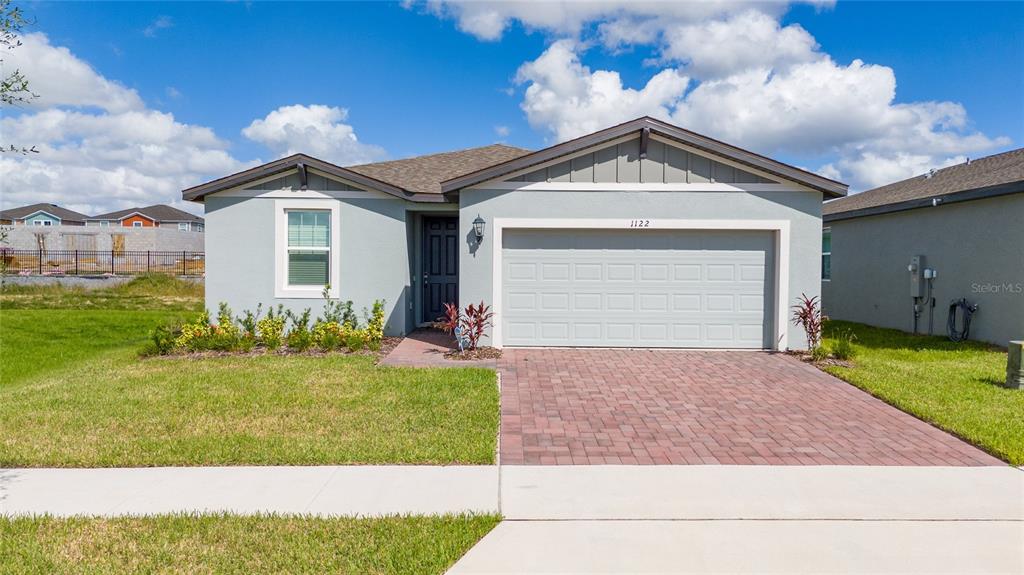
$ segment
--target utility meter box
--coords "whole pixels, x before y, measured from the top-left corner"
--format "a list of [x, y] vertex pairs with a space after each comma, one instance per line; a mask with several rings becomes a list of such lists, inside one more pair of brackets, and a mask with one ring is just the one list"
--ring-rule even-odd
[[921, 255], [913, 256], [908, 267], [910, 274], [911, 297], [916, 298], [924, 297], [925, 285], [924, 275], [925, 257]]

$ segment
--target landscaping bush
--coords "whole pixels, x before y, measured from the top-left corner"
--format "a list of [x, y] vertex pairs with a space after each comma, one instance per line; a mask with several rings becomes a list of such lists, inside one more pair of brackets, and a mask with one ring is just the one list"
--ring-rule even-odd
[[847, 329], [832, 333], [833, 342], [830, 347], [831, 355], [837, 359], [846, 361], [853, 359], [856, 355], [856, 349], [853, 345], [853, 341], [857, 339], [852, 330]]
[[295, 352], [305, 352], [314, 348], [327, 352], [345, 348], [352, 352], [358, 352], [368, 347], [372, 350], [379, 351], [383, 337], [385, 309], [383, 300], [376, 300], [371, 311], [363, 310], [368, 326], [360, 328], [350, 302], [341, 303], [329, 301], [325, 304], [324, 315], [313, 320], [311, 312], [308, 308], [297, 314], [281, 306], [268, 308], [266, 316], [261, 317], [262, 305], [258, 306], [255, 312], [246, 310], [236, 319], [227, 303], [219, 304], [216, 322], [212, 322], [209, 313], [205, 311], [194, 320], [184, 323], [178, 322], [160, 326], [153, 331], [151, 339], [139, 353], [145, 356], [204, 351], [249, 352], [259, 346], [274, 352], [284, 347]]
[[281, 346], [283, 342], [283, 336], [286, 320], [284, 314], [283, 305], [279, 305], [275, 314], [274, 308], [269, 308], [266, 317], [257, 321], [256, 325], [256, 329], [258, 341], [268, 349], [272, 351], [278, 350]]

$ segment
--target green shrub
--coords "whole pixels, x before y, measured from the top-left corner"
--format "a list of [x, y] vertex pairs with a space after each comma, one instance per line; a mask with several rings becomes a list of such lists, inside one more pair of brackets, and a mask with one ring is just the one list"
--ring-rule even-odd
[[333, 351], [339, 348], [343, 344], [342, 331], [342, 326], [334, 321], [318, 321], [314, 326], [312, 332], [314, 344], [320, 349], [324, 351]]
[[829, 352], [827, 348], [823, 345], [819, 345], [811, 349], [811, 356], [814, 361], [823, 361], [829, 357]]
[[142, 355], [166, 355], [175, 352], [176, 340], [181, 334], [182, 328], [182, 324], [180, 320], [175, 321], [157, 326], [152, 332], [151, 339], [143, 350]]
[[256, 337], [257, 333], [257, 324], [260, 318], [262, 311], [262, 304], [258, 304], [255, 312], [249, 310], [245, 310], [242, 317], [237, 318], [237, 321], [241, 326], [243, 334]]
[[213, 332], [208, 311], [204, 311], [196, 320], [182, 324], [180, 334], [174, 339], [174, 347], [176, 350], [195, 351], [206, 349], [207, 341]]
[[350, 352], [355, 353], [359, 352], [366, 346], [367, 340], [366, 332], [362, 330], [353, 330], [346, 336], [345, 341], [346, 346]]
[[311, 319], [311, 311], [308, 307], [300, 314], [295, 314], [289, 310], [285, 313], [292, 323], [291, 328], [285, 338], [286, 343], [289, 348], [298, 352], [304, 352], [311, 348], [314, 344], [313, 335], [310, 330], [309, 326]]
[[853, 344], [856, 339], [855, 334], [850, 330], [842, 330], [844, 331], [834, 332], [832, 336], [833, 341], [830, 347], [830, 351], [835, 358], [844, 361], [853, 359], [856, 355], [857, 351]]
[[367, 318], [367, 339], [368, 343], [376, 344], [379, 350], [379, 343], [383, 340], [384, 320], [384, 310], [385, 302], [382, 300], [375, 300], [371, 313]]
[[269, 308], [267, 316], [261, 319], [256, 322], [256, 333], [258, 341], [269, 350], [277, 350], [282, 346], [283, 340], [283, 334], [285, 326], [285, 319], [282, 305], [279, 305], [275, 314], [274, 308]]
[[241, 335], [238, 327], [234, 322], [234, 318], [231, 310], [226, 302], [220, 302], [215, 333], [223, 337], [230, 338], [237, 338]]

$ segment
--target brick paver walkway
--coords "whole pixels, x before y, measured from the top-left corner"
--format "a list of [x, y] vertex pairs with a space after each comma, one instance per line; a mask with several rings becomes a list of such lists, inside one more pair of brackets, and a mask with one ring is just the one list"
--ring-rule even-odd
[[500, 458], [502, 464], [616, 464], [969, 465], [1003, 465], [1001, 461], [791, 356], [758, 352], [726, 352], [663, 350], [553, 349], [505, 349], [498, 365], [502, 377]]

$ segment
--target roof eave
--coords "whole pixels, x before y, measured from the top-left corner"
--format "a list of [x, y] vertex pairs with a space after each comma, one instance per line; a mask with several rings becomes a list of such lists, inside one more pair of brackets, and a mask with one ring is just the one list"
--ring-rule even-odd
[[819, 191], [829, 197], [836, 198], [846, 196], [848, 189], [847, 185], [698, 134], [649, 117], [643, 117], [562, 143], [539, 151], [442, 182], [442, 193], [447, 194], [552, 160], [636, 132], [641, 132], [646, 128], [659, 135], [711, 153], [729, 158], [740, 163], [802, 184]]
[[1024, 193], [1024, 180], [1017, 181], [926, 197], [834, 213], [822, 215], [825, 223], [912, 210], [927, 207], [932, 207], [1020, 193]]
[[404, 199], [411, 199], [418, 195], [392, 185], [313, 157], [301, 153], [278, 160], [183, 190], [182, 194], [183, 200], [201, 202], [207, 195], [244, 185], [250, 182], [283, 173], [297, 168], [299, 164], [347, 180], [365, 187]]

